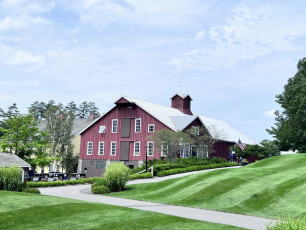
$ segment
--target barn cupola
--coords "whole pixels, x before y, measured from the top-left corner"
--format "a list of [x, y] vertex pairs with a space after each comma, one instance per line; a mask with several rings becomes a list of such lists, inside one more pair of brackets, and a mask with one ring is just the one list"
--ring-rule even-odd
[[191, 104], [192, 98], [187, 94], [175, 94], [171, 99], [171, 107], [179, 110], [185, 114], [192, 115], [193, 115], [191, 111]]

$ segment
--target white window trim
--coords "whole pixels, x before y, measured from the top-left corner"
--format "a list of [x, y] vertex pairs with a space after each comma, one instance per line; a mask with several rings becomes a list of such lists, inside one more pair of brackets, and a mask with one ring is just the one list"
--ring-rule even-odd
[[[165, 148], [163, 143], [161, 146], [161, 157], [167, 157], [168, 153], [168, 146], [165, 146]], [[167, 151], [164, 151], [164, 147], [165, 149]]]
[[192, 126], [192, 130], [194, 135], [199, 135], [199, 127], [197, 126]]
[[[134, 156], [140, 156], [140, 145], [140, 141], [136, 141], [138, 142], [134, 142]], [[139, 152], [137, 153], [136, 153], [135, 149], [136, 150], [135, 146], [137, 145], [135, 144], [139, 144]]]
[[[90, 141], [88, 142], [87, 143], [87, 155], [92, 155], [93, 153], [93, 143], [94, 142]], [[89, 146], [91, 143], [91, 153], [89, 153]]]
[[[98, 155], [104, 155], [105, 147], [105, 146], [104, 142], [99, 142], [98, 149]], [[102, 150], [100, 148], [100, 144], [103, 144], [103, 151], [101, 154], [100, 150]]]
[[185, 158], [185, 147], [186, 146], [182, 145], [180, 147], [180, 156], [181, 158]]
[[[112, 119], [112, 133], [117, 133], [118, 131], [118, 119]], [[114, 121], [116, 121], [116, 129], [114, 132]]]
[[[148, 132], [155, 132], [155, 124], [149, 124], [148, 127]], [[153, 131], [150, 131], [150, 126], [153, 126]]]
[[[110, 156], [116, 156], [117, 148], [117, 142], [111, 142], [110, 149]], [[112, 154], [112, 147], [114, 143], [115, 145], [115, 154]]]
[[[153, 156], [154, 154], [154, 142], [152, 141], [148, 141], [147, 144], [147, 149], [148, 147], [147, 152], [147, 156]], [[152, 142], [153, 146], [152, 151], [152, 155], [149, 155], [149, 146]]]
[[[140, 133], [141, 131], [141, 118], [136, 118], [135, 120], [135, 133]], [[137, 122], [139, 119], [140, 123], [139, 121], [140, 126], [139, 124], [140, 130], [138, 131], [136, 130], [137, 128]]]

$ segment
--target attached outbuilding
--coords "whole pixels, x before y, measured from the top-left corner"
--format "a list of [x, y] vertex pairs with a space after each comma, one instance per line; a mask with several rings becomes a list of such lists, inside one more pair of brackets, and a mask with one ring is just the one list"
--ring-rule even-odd
[[15, 166], [20, 167], [23, 171], [22, 180], [24, 180], [24, 176], [31, 170], [31, 165], [16, 155], [11, 153], [2, 153], [1, 151], [0, 156], [0, 167], [10, 167]]

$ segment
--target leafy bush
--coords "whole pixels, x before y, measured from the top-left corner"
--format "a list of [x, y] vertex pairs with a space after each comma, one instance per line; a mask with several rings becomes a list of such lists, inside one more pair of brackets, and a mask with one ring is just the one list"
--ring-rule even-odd
[[107, 183], [105, 178], [103, 177], [99, 177], [101, 178], [97, 178], [95, 181], [95, 184], [93, 185], [100, 185], [107, 186]]
[[28, 193], [41, 194], [39, 190], [36, 188], [26, 188], [22, 191]]
[[28, 188], [45, 187], [53, 187], [60, 186], [71, 185], [80, 184], [91, 183], [91, 184], [96, 182], [94, 181], [101, 179], [98, 177], [95, 177], [91, 178], [84, 178], [77, 180], [62, 181], [46, 182], [27, 182], [27, 186]]
[[110, 189], [106, 186], [102, 185], [98, 185], [94, 184], [91, 186], [91, 192], [95, 194], [105, 194], [110, 193]]
[[105, 173], [104, 176], [105, 180], [106, 178], [107, 187], [110, 188], [111, 191], [115, 191], [114, 192], [123, 190], [125, 185], [128, 180], [128, 176], [129, 168], [125, 165], [122, 163], [111, 163], [107, 168]]
[[304, 216], [305, 217], [295, 218], [290, 218], [284, 221], [278, 221], [276, 225], [274, 226], [269, 226], [268, 225], [267, 230], [306, 230], [306, 217]]
[[140, 179], [151, 178], [153, 177], [151, 173], [152, 172], [149, 172], [140, 174], [129, 175], [128, 179], [129, 177], [129, 180]]
[[0, 167], [0, 190], [15, 191], [22, 191], [24, 185], [23, 184], [21, 180], [21, 175], [22, 171], [21, 168], [17, 167]]
[[209, 169], [223, 167], [228, 167], [235, 166], [238, 164], [234, 162], [233, 163], [229, 162], [227, 163], [222, 163], [205, 165], [201, 165], [191, 166], [183, 168], [174, 168], [169, 170], [159, 171], [157, 174], [158, 177], [161, 177], [171, 175], [188, 172]]

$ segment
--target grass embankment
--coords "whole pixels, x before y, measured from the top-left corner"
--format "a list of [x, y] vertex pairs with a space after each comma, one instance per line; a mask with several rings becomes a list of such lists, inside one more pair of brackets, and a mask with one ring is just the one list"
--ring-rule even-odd
[[0, 191], [0, 229], [7, 230], [25, 230], [29, 229], [33, 230], [38, 229], [50, 230], [57, 229], [69, 230], [104, 229], [194, 229], [233, 229], [242, 229], [235, 227], [192, 220], [155, 213], [108, 205], [85, 202], [69, 199], [24, 193]]
[[252, 215], [272, 218], [301, 216], [306, 214], [306, 154], [298, 154], [296, 155], [279, 156], [263, 160], [241, 168], [235, 169], [227, 169], [201, 173], [181, 178], [156, 183], [132, 185], [128, 186], [126, 191], [110, 194], [112, 196], [166, 203], [200, 208]]

